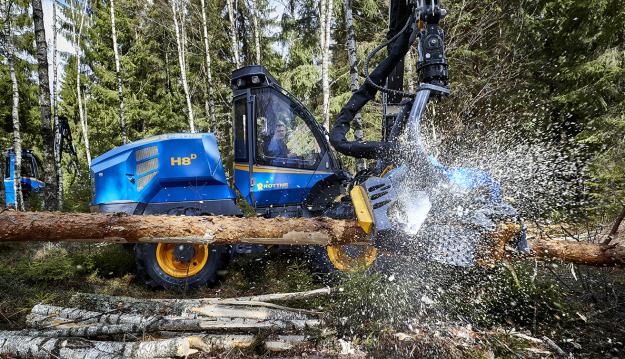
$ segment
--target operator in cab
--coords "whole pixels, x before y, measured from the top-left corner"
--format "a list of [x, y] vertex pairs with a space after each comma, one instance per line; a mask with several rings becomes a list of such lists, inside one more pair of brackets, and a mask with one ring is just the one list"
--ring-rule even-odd
[[285, 121], [281, 120], [277, 120], [272, 138], [267, 148], [267, 156], [275, 158], [288, 158], [292, 156], [287, 146], [286, 140], [287, 134], [287, 127]]

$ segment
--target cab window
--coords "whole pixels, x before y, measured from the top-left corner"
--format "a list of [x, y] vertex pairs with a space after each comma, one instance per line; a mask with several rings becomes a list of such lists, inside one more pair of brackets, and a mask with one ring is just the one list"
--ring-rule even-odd
[[5, 173], [4, 171], [5, 178], [10, 178], [11, 174], [10, 161], [10, 157], [7, 155], [5, 159]]
[[303, 169], [316, 169], [321, 157], [321, 150], [318, 142], [313, 133], [305, 121], [303, 115], [287, 97], [271, 89], [262, 89], [255, 93], [255, 109], [257, 142], [256, 147], [256, 164]]
[[248, 162], [247, 136], [247, 124], [246, 126], [247, 108], [246, 103], [247, 99], [244, 97], [234, 101], [234, 134], [235, 162]]
[[33, 155], [24, 155], [23, 153], [21, 164], [22, 162], [21, 171], [21, 177], [25, 177], [36, 178], [36, 174], [34, 170], [34, 157], [31, 156]]

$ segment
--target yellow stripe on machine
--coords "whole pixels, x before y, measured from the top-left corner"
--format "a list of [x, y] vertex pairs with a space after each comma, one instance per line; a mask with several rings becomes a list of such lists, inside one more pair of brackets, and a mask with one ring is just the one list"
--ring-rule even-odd
[[370, 233], [373, 227], [373, 216], [369, 200], [364, 187], [357, 185], [350, 191], [350, 194], [357, 218], [359, 226], [368, 234]]
[[[312, 170], [292, 169], [280, 167], [268, 166], [263, 166], [253, 165], [253, 171], [257, 173], [273, 173], [296, 174], [313, 174], [311, 173], [318, 174], [332, 174], [332, 172], [320, 171]], [[249, 171], [249, 165], [245, 164], [235, 163], [235, 170]]]

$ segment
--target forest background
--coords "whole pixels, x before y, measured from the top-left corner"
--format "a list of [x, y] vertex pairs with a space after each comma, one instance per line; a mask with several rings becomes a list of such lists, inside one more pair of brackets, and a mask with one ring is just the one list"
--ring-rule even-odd
[[[192, 130], [216, 133], [227, 172], [231, 167], [231, 92], [229, 84], [230, 73], [239, 66], [261, 63], [328, 127], [351, 94], [351, 84], [363, 81], [363, 64], [366, 54], [385, 39], [388, 28], [388, 1], [362, 0], [205, 0], [104, 1], [88, 0], [43, 1], [46, 26], [51, 115], [42, 115], [39, 96], [38, 57], [31, 2], [22, 0], [1, 0], [0, 103], [0, 149], [13, 146], [19, 133], [22, 147], [31, 149], [42, 159], [58, 158], [55, 168], [44, 168], [44, 179], [48, 185], [44, 208], [87, 212], [90, 188], [88, 165], [92, 159], [121, 144], [159, 134]], [[541, 177], [519, 176], [525, 189], [516, 194], [527, 217], [610, 220], [625, 210], [625, 3], [621, 0], [557, 0], [489, 2], [450, 0], [443, 2], [449, 13], [441, 25], [446, 31], [452, 96], [429, 112], [423, 129], [430, 151], [448, 164], [479, 165], [489, 161], [528, 174], [543, 166]], [[46, 131], [55, 130], [57, 117], [67, 117], [77, 150], [77, 164], [72, 157], [46, 144]], [[365, 139], [380, 139], [381, 106], [379, 98], [363, 110], [362, 131]], [[414, 68], [417, 54], [411, 51], [406, 60], [405, 89], [414, 90], [417, 82]], [[357, 166], [352, 159], [344, 159], [353, 170]], [[532, 185], [551, 193], [531, 191]], [[349, 57], [351, 43], [357, 57]], [[493, 161], [493, 152], [505, 161]]]

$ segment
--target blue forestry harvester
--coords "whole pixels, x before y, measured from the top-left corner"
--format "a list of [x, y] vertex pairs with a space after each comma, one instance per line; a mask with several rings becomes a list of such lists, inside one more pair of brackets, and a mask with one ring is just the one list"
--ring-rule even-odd
[[[342, 109], [329, 135], [318, 123], [308, 109], [286, 91], [264, 67], [257, 65], [237, 69], [232, 73], [231, 84], [233, 92], [234, 188], [229, 186], [215, 136], [210, 133], [178, 133], [151, 137], [116, 148], [96, 158], [91, 165], [92, 193], [91, 209], [95, 212], [121, 212], [137, 215], [216, 215], [241, 216], [242, 212], [236, 204], [235, 188], [257, 214], [266, 217], [305, 217], [356, 218], [363, 230], [371, 236], [371, 245], [307, 247], [318, 271], [332, 272], [371, 266], [376, 260], [380, 251], [412, 254], [417, 242], [427, 245], [426, 259], [457, 265], [470, 265], [476, 262], [479, 252], [480, 239], [496, 234], [499, 222], [517, 220], [515, 212], [502, 202], [499, 184], [479, 169], [447, 168], [426, 153], [420, 141], [420, 120], [430, 98], [442, 98], [449, 94], [447, 64], [444, 49], [444, 34], [438, 24], [446, 13], [437, 0], [392, 0], [389, 40], [374, 50], [365, 63], [366, 81]], [[183, 244], [135, 244], [138, 274], [151, 286], [197, 286], [212, 282], [228, 254], [256, 251], [258, 246], [238, 245], [230, 247]], [[382, 141], [349, 141], [346, 137], [355, 114], [379, 92], [383, 92], [386, 100]], [[419, 86], [416, 94], [403, 92], [403, 57], [417, 38]], [[351, 176], [334, 150], [348, 156], [377, 160], [375, 166]], [[369, 75], [367, 62], [381, 49], [388, 45], [388, 55]], [[399, 137], [404, 133], [413, 145], [409, 154], [399, 146]], [[448, 187], [460, 188], [462, 193], [480, 193], [480, 197], [449, 195]], [[458, 212], [460, 204], [473, 215]], [[416, 213], [423, 215], [416, 225], [413, 218]]]
[[[29, 150], [22, 150], [21, 163], [21, 179], [20, 179], [24, 201], [26, 204], [31, 193], [39, 193], [45, 185], [45, 183], [39, 179], [38, 166], [38, 161], [34, 154]], [[14, 185], [15, 177], [15, 159], [16, 161], [15, 151], [11, 148], [5, 152], [4, 176], [3, 183], [4, 181], [5, 201], [7, 207], [15, 207], [16, 202]]]
[[[260, 216], [356, 218], [363, 229], [371, 235], [371, 245], [329, 246], [325, 248], [309, 248], [317, 268], [323, 271], [343, 271], [374, 264], [379, 250], [410, 253], [415, 241], [431, 242], [429, 259], [456, 265], [470, 265], [477, 261], [479, 238], [497, 231], [497, 221], [516, 220], [516, 214], [501, 201], [499, 185], [484, 172], [476, 169], [447, 168], [425, 153], [419, 135], [421, 117], [430, 98], [443, 98], [449, 93], [446, 57], [444, 51], [444, 34], [437, 24], [446, 14], [437, 1], [414, 0], [410, 1], [394, 0], [391, 5], [391, 38], [369, 55], [365, 67], [367, 80], [343, 107], [329, 135], [318, 123], [307, 108], [287, 92], [265, 68], [257, 64], [234, 70], [231, 79], [233, 94], [234, 186], [244, 200]], [[131, 214], [204, 215], [240, 216], [234, 189], [229, 187], [215, 136], [209, 133], [178, 133], [152, 137], [116, 148], [95, 159], [92, 164], [93, 192], [92, 210], [99, 212], [123, 212]], [[251, 251], [249, 246], [218, 247], [202, 245], [158, 243], [134, 245], [138, 270], [150, 286], [196, 286], [213, 281], [227, 254]], [[387, 100], [395, 98], [396, 113], [386, 113], [382, 141], [349, 142], [346, 137], [355, 114], [379, 91], [385, 92]], [[417, 94], [401, 92], [404, 55], [417, 38], [419, 55], [417, 67], [420, 83]], [[475, 215], [458, 217], [457, 208], [462, 202], [440, 189], [441, 183], [481, 194], [478, 206], [467, 202], [465, 208], [474, 210]], [[377, 160], [375, 167], [352, 175], [348, 173], [332, 147], [344, 155]], [[405, 197], [418, 198], [416, 212], [424, 212], [424, 220], [415, 228], [423, 237], [408, 235], [415, 227], [411, 221], [402, 204]], [[369, 76], [368, 63], [375, 53], [390, 44], [388, 55]], [[416, 148], [408, 154], [400, 149], [398, 137], [405, 132]], [[406, 187], [410, 190], [408, 196], [402, 194]]]
[[[27, 208], [30, 196], [34, 193], [41, 193], [46, 184], [40, 179], [39, 166], [40, 162], [34, 152], [28, 149], [22, 149], [21, 162], [20, 180], [24, 203]], [[3, 180], [5, 204], [8, 208], [16, 208], [15, 183], [15, 172], [16, 154], [13, 147], [5, 151], [4, 156], [5, 161], [3, 169], [4, 176]], [[77, 162], [77, 155], [72, 140], [71, 133], [67, 118], [59, 116], [59, 126], [60, 136], [58, 144], [59, 148], [69, 154], [72, 158], [69, 164], [74, 171], [78, 171]]]

